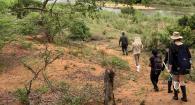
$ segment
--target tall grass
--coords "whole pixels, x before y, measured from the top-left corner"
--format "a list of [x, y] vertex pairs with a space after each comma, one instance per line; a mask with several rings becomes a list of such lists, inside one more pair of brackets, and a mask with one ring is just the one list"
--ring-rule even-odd
[[98, 16], [98, 18], [90, 21], [88, 24], [92, 32], [91, 33], [93, 34], [105, 36], [113, 36], [114, 38], [118, 38], [121, 31], [127, 32], [126, 33], [130, 40], [134, 38], [136, 36], [140, 36], [143, 40], [144, 38], [143, 43], [145, 47], [145, 48], [150, 49], [156, 46], [161, 46], [161, 44], [165, 44], [169, 42], [168, 41], [169, 34], [167, 30], [167, 27], [177, 23], [177, 21], [178, 17], [168, 16], [163, 15], [159, 13], [158, 13], [151, 15], [145, 15], [141, 12], [137, 10], [134, 15], [120, 14], [104, 11], [100, 11], [97, 16]]

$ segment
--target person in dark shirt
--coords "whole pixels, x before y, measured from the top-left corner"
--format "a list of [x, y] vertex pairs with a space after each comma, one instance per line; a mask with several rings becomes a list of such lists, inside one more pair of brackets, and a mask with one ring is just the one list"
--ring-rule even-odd
[[127, 48], [129, 43], [128, 42], [128, 38], [126, 37], [124, 32], [122, 32], [122, 35], [119, 40], [119, 46], [123, 47], [122, 48], [123, 55], [128, 55], [128, 51]]
[[151, 69], [150, 78], [152, 83], [154, 87], [155, 92], [156, 91], [159, 91], [159, 89], [157, 85], [158, 83], [158, 79], [162, 69], [163, 69], [162, 60], [161, 56], [159, 54], [157, 49], [153, 49], [155, 50], [152, 50], [152, 56], [150, 58], [150, 65]]
[[[172, 36], [171, 37], [172, 41], [173, 39], [173, 44], [170, 45], [169, 52], [169, 61], [168, 59], [169, 67], [169, 71], [172, 75], [173, 73], [174, 93], [173, 99], [176, 100], [178, 100], [178, 94], [179, 86], [181, 87], [182, 95], [182, 96], [181, 100], [185, 102], [187, 102], [186, 88], [184, 80], [185, 80], [185, 75], [189, 73], [187, 69], [190, 69], [190, 63], [191, 55], [189, 50], [187, 46], [182, 43], [183, 36], [182, 38], [182, 35], [181, 37], [179, 32], [174, 32]], [[188, 67], [186, 68], [184, 68], [184, 64], [188, 65]], [[185, 58], [181, 57], [181, 55], [185, 56]], [[181, 62], [182, 61], [184, 62]]]

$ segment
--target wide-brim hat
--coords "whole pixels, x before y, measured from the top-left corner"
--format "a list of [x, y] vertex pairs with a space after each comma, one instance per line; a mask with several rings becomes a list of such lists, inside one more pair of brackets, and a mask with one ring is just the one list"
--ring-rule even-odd
[[172, 37], [171, 35], [171, 39], [175, 40], [179, 39], [183, 39], [183, 38], [180, 34], [179, 32], [173, 32]]

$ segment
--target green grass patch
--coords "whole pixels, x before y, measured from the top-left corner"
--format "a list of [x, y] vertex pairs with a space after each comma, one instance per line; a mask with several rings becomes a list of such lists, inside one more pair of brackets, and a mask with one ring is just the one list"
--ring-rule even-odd
[[114, 56], [110, 56], [112, 57], [108, 57], [102, 60], [101, 65], [104, 66], [109, 66], [113, 67], [117, 69], [128, 70], [130, 69], [130, 67], [127, 61], [121, 59], [121, 58]]
[[30, 101], [28, 99], [27, 92], [25, 88], [21, 88], [23, 89], [18, 89], [15, 91], [15, 95], [18, 100], [23, 104], [25, 105], [29, 103], [28, 101]]

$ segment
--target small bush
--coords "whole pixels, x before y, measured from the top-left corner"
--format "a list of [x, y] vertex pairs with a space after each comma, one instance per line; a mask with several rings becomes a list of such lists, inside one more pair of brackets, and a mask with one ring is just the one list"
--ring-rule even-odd
[[44, 86], [43, 86], [39, 88], [35, 91], [41, 94], [47, 93], [49, 89], [48, 87]]
[[89, 29], [84, 22], [85, 21], [80, 20], [77, 20], [73, 21], [73, 22], [70, 27], [70, 31], [72, 34], [70, 36], [71, 39], [78, 40], [85, 40], [89, 38], [91, 36], [89, 32]]
[[90, 101], [100, 101], [102, 96], [100, 94], [102, 93], [98, 91], [100, 89], [98, 88], [97, 88], [92, 85], [87, 84], [80, 89], [71, 89], [69, 85], [63, 82], [61, 83], [60, 83], [58, 87], [59, 87], [59, 89], [62, 93], [62, 95], [59, 100], [58, 103], [58, 105], [84, 105]]
[[129, 65], [128, 62], [121, 59], [117, 57], [112, 57], [112, 65], [116, 66], [118, 69], [129, 69]]
[[126, 7], [121, 9], [121, 13], [125, 14], [134, 15], [136, 11], [135, 10], [133, 7]]
[[37, 34], [40, 28], [39, 27], [38, 22], [40, 15], [39, 13], [33, 12], [29, 14], [24, 18], [18, 21], [18, 25], [19, 25], [18, 29], [21, 34], [26, 35]]
[[185, 26], [189, 25], [189, 20], [188, 16], [184, 16], [178, 20], [178, 24], [181, 26]]
[[32, 43], [31, 42], [21, 41], [20, 42], [21, 48], [24, 49], [31, 49], [32, 47]]
[[15, 93], [17, 99], [23, 104], [28, 104], [29, 103], [29, 99], [28, 98], [26, 89], [22, 88], [24, 89], [17, 89]]
[[113, 56], [115, 57], [110, 57], [103, 59], [101, 63], [103, 67], [104, 66], [111, 66], [117, 69], [122, 69], [129, 70], [130, 68], [128, 62], [123, 60], [120, 58]]
[[195, 28], [195, 14], [191, 16], [189, 22], [189, 24], [192, 30], [194, 30]]

